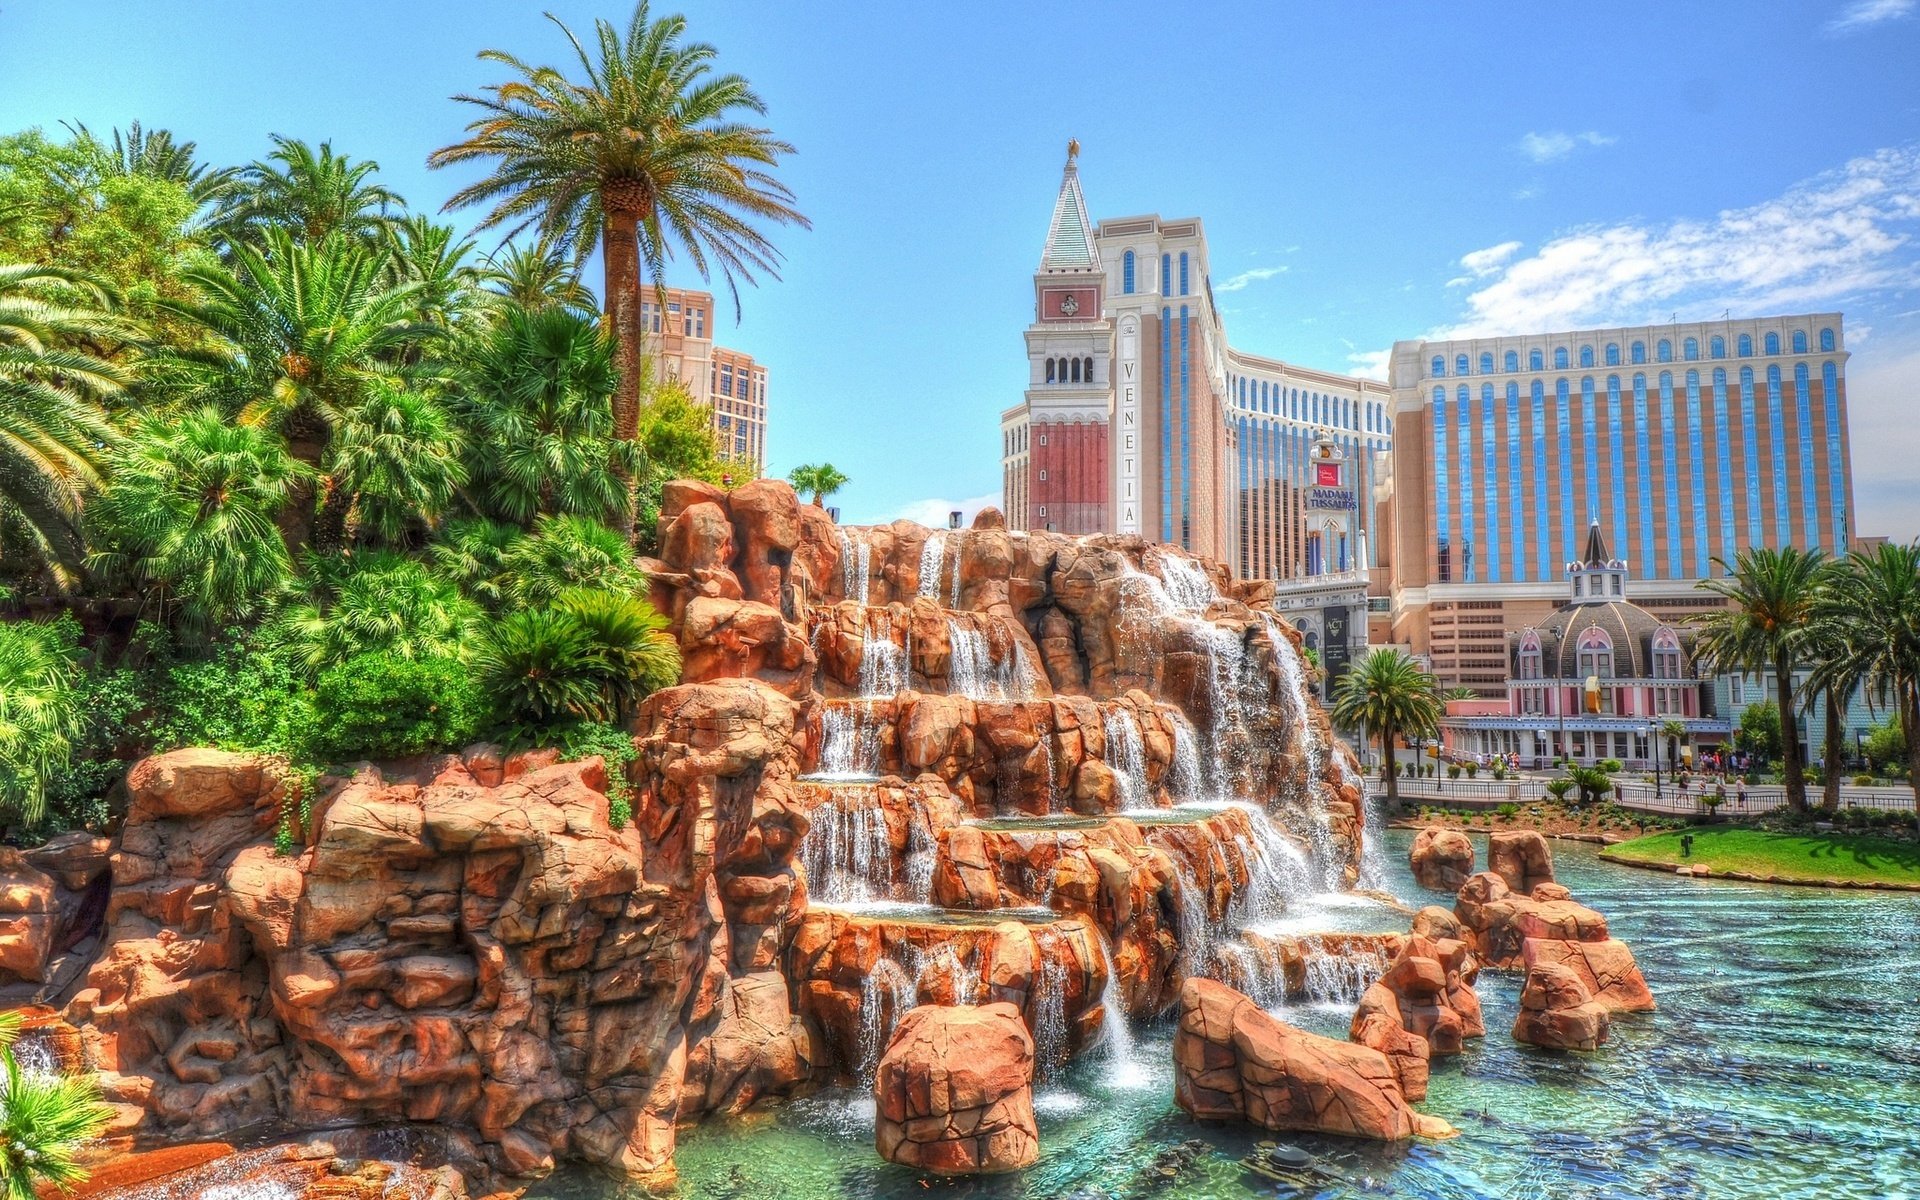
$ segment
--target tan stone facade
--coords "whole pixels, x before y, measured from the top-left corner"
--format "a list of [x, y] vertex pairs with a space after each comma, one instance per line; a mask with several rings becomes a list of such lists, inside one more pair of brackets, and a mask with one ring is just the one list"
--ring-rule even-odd
[[724, 453], [737, 460], [750, 462], [756, 472], [764, 472], [766, 460], [767, 402], [767, 368], [748, 353], [716, 345], [713, 338], [714, 298], [706, 292], [668, 288], [663, 297], [651, 290], [644, 293], [639, 322], [645, 350], [658, 377], [681, 380], [694, 400], [711, 408], [713, 429]]

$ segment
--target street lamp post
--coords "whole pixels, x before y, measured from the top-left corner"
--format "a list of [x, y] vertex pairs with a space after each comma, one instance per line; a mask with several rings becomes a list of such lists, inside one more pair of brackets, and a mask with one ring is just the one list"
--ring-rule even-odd
[[1661, 798], [1660, 762], [1658, 737], [1659, 733], [1659, 726], [1656, 720], [1649, 719], [1648, 725], [1650, 748], [1654, 771], [1654, 782], [1657, 801]]

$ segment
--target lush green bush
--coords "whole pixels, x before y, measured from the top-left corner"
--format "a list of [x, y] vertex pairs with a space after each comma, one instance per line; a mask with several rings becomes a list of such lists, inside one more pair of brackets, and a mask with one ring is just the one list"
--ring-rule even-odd
[[45, 814], [50, 784], [70, 766], [73, 742], [81, 736], [84, 726], [76, 680], [75, 628], [70, 617], [54, 624], [22, 621], [0, 622], [0, 820], [32, 825]]
[[1874, 776], [1867, 774], [1859, 774], [1854, 777], [1853, 782], [1855, 786], [1872, 786], [1875, 782]]
[[1609, 773], [1616, 773], [1624, 769], [1624, 765], [1620, 760], [1609, 758], [1595, 764], [1598, 770]]
[[1548, 781], [1545, 785], [1545, 790], [1557, 801], [1563, 801], [1568, 792], [1576, 786], [1574, 778], [1561, 777]]
[[308, 585], [312, 598], [286, 605], [270, 625], [269, 641], [299, 669], [314, 675], [356, 656], [378, 651], [415, 659], [457, 656], [481, 623], [481, 609], [461, 594], [455, 583], [436, 575], [421, 563], [395, 553], [375, 553], [352, 558], [310, 559]]
[[232, 631], [218, 652], [211, 658], [161, 666], [156, 689], [156, 712], [146, 731], [155, 751], [196, 746], [284, 755], [299, 759], [307, 745], [314, 717], [312, 692], [282, 657], [259, 652], [252, 638]]
[[1457, 780], [1461, 777], [1462, 771], [1461, 765], [1456, 763], [1447, 764], [1447, 774], [1448, 778]]
[[1470, 761], [1464, 764], [1466, 776], [1470, 779], [1477, 777], [1479, 768], [1476, 762]]
[[1499, 805], [1495, 811], [1501, 820], [1510, 821], [1519, 813], [1519, 806], [1512, 802], [1506, 802]]
[[388, 758], [457, 748], [475, 740], [487, 714], [478, 683], [465, 665], [448, 657], [409, 659], [388, 651], [354, 656], [322, 673], [315, 688], [311, 748], [315, 760], [334, 761], [351, 757]]

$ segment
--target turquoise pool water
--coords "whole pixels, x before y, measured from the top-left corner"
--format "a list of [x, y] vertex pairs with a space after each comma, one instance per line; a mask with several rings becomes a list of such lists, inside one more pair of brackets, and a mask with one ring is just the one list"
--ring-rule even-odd
[[[709, 1123], [682, 1136], [679, 1195], [692, 1198], [949, 1197], [953, 1200], [1310, 1197], [1554, 1200], [1743, 1198], [1843, 1200], [1920, 1197], [1920, 898], [1677, 880], [1600, 863], [1590, 847], [1555, 842], [1556, 869], [1577, 898], [1599, 909], [1631, 945], [1662, 1007], [1658, 1013], [1615, 1018], [1612, 1042], [1595, 1055], [1573, 1056], [1520, 1047], [1509, 1036], [1519, 983], [1517, 974], [1484, 972], [1478, 985], [1490, 1034], [1461, 1057], [1436, 1061], [1427, 1109], [1460, 1128], [1457, 1140], [1399, 1148], [1194, 1124], [1171, 1105], [1170, 1029], [1141, 1030], [1133, 1068], [1086, 1060], [1037, 1093], [1043, 1158], [1020, 1175], [944, 1184], [880, 1162], [871, 1149], [871, 1102], [847, 1093], [819, 1095], [748, 1119]], [[1281, 1186], [1251, 1174], [1239, 1162], [1260, 1140], [1277, 1137], [1315, 1153], [1321, 1173], [1310, 1186]], [[1439, 899], [1417, 888], [1405, 866], [1409, 833], [1389, 835], [1390, 891], [1415, 904]], [[550, 1180], [535, 1195], [599, 1200], [610, 1186], [576, 1175]], [[1320, 1032], [1343, 1036], [1350, 1012], [1307, 1008], [1282, 1014]]]

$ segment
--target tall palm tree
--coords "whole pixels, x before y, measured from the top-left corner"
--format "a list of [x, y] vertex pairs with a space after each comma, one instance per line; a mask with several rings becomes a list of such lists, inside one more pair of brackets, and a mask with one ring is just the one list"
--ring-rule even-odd
[[356, 160], [334, 153], [330, 143], [322, 142], [317, 149], [304, 141], [273, 134], [274, 151], [240, 172], [240, 185], [232, 191], [216, 222], [218, 231], [229, 243], [260, 242], [266, 229], [285, 229], [302, 241], [317, 242], [335, 234], [347, 239], [371, 241], [381, 238], [399, 222], [405, 203], [396, 192], [372, 180], [379, 168], [375, 160]]
[[531, 227], [577, 260], [599, 245], [603, 253], [605, 320], [616, 341], [619, 384], [614, 396], [615, 436], [630, 441], [638, 428], [642, 374], [639, 317], [641, 263], [657, 289], [662, 287], [668, 258], [684, 253], [704, 280], [717, 268], [738, 308], [738, 282], [776, 274], [780, 256], [759, 223], [808, 225], [773, 170], [793, 147], [739, 116], [766, 112], [760, 96], [737, 74], [714, 75], [715, 48], [684, 40], [687, 20], [678, 14], [654, 19], [645, 0], [640, 0], [623, 35], [609, 22], [597, 20], [591, 50], [552, 15], [576, 53], [579, 79], [498, 50], [484, 50], [480, 58], [507, 66], [514, 78], [458, 100], [483, 110], [462, 141], [435, 151], [428, 160], [434, 168], [482, 159], [494, 163], [492, 173], [454, 193], [447, 208], [490, 204], [481, 227], [505, 227], [509, 237]]
[[818, 465], [807, 464], [796, 468], [789, 474], [789, 480], [798, 492], [812, 492], [812, 504], [817, 507], [823, 507], [826, 497], [841, 489], [851, 480], [830, 463], [823, 463]]
[[130, 582], [193, 632], [204, 633], [249, 616], [282, 585], [290, 570], [287, 548], [274, 521], [309, 470], [289, 457], [279, 438], [267, 430], [231, 424], [216, 408], [206, 407], [179, 415], [140, 422], [111, 459], [111, 481], [91, 506], [88, 516], [99, 548], [89, 561], [94, 570], [112, 580]]
[[1731, 566], [1718, 557], [1711, 560], [1724, 574], [1700, 582], [1697, 586], [1727, 599], [1729, 605], [1693, 618], [1700, 631], [1695, 656], [1715, 669], [1773, 675], [1776, 686], [1787, 802], [1792, 812], [1806, 812], [1807, 803], [1793, 692], [1793, 672], [1803, 659], [1804, 643], [1819, 600], [1825, 554], [1788, 548], [1753, 548], [1741, 551]]
[[[122, 391], [129, 379], [121, 368], [72, 347], [75, 342], [122, 338], [125, 331], [105, 309], [105, 295], [73, 273], [46, 266], [0, 263], [0, 521], [22, 532], [63, 584], [84, 560], [80, 515], [82, 494], [99, 483], [100, 456], [114, 436], [101, 404]], [[92, 301], [84, 308], [58, 298], [61, 293]]]
[[177, 140], [172, 131], [163, 128], [147, 130], [135, 119], [125, 131], [113, 128], [110, 143], [94, 134], [83, 122], [69, 125], [79, 140], [96, 148], [95, 162], [100, 174], [112, 177], [142, 176], [164, 180], [180, 185], [203, 213], [232, 201], [239, 186], [240, 170], [229, 167], [216, 168], [197, 159], [197, 142]]
[[[190, 269], [186, 275], [205, 297], [199, 303], [166, 305], [225, 338], [228, 351], [207, 383], [207, 394], [222, 398], [242, 422], [273, 427], [286, 438], [290, 452], [318, 477], [325, 472], [334, 432], [395, 360], [420, 341], [441, 335], [437, 326], [416, 319], [420, 283], [390, 283], [384, 253], [335, 235], [314, 243], [295, 241], [285, 228], [269, 228], [263, 234], [264, 250], [243, 244], [233, 247], [233, 271], [214, 266]], [[316, 515], [314, 482], [298, 480], [280, 521], [291, 551], [299, 552], [318, 528], [333, 536], [346, 527], [339, 511], [351, 502], [351, 493], [342, 487], [326, 486], [322, 504], [336, 511]]]
[[1910, 783], [1915, 787], [1916, 807], [1920, 809], [1920, 709], [1920, 541], [1909, 545], [1883, 544], [1869, 553], [1855, 551], [1834, 578], [1827, 603], [1820, 612], [1822, 623], [1837, 626], [1844, 651], [1837, 664], [1815, 674], [1818, 680], [1837, 674], [1889, 699], [1906, 737]]
[[1398, 803], [1394, 745], [1396, 735], [1427, 736], [1438, 727], [1444, 708], [1435, 679], [1404, 652], [1384, 648], [1372, 651], [1341, 678], [1335, 689], [1332, 716], [1339, 724], [1353, 728], [1364, 728], [1380, 738], [1389, 800]]

